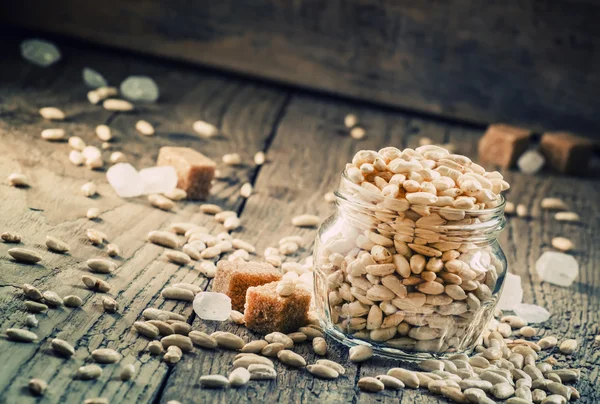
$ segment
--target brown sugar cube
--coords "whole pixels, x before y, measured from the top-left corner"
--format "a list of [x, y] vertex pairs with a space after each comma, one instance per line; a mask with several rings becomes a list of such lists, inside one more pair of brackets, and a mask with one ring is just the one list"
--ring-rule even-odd
[[186, 191], [188, 199], [194, 200], [207, 198], [209, 194], [215, 172], [216, 164], [213, 160], [190, 148], [178, 147], [162, 147], [159, 152], [157, 163], [158, 166], [171, 166], [175, 168], [178, 176], [178, 180], [177, 187]]
[[594, 143], [589, 139], [577, 136], [572, 134], [556, 132], [557, 133], [544, 133], [541, 140], [540, 149], [552, 167], [557, 171], [568, 174], [584, 174], [589, 167], [589, 163], [593, 153]]
[[480, 163], [485, 164], [497, 165], [503, 168], [508, 168], [514, 165], [520, 156], [525, 152], [528, 147], [532, 133], [530, 130], [504, 124], [491, 124], [488, 128], [484, 135], [479, 142], [478, 148]]
[[233, 310], [243, 311], [246, 297], [246, 292], [249, 287], [261, 285], [280, 280], [282, 277], [281, 273], [271, 265], [267, 263], [232, 261], [220, 260], [217, 265], [217, 269], [212, 288], [213, 292], [219, 292], [227, 294], [231, 298]]
[[305, 326], [308, 322], [308, 313], [310, 306], [311, 294], [308, 289], [301, 287], [296, 287], [294, 291], [291, 295], [284, 297], [280, 296], [276, 290], [278, 282], [274, 282], [260, 286], [248, 288], [246, 295], [246, 303], [244, 313], [244, 320], [247, 328], [260, 333], [267, 334], [276, 331], [286, 333], [297, 331], [300, 327]]

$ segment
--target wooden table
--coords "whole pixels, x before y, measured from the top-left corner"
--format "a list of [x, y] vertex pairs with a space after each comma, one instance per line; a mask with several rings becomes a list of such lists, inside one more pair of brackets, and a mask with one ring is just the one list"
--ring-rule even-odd
[[[44, 258], [38, 265], [16, 264], [5, 252], [14, 245], [0, 243], [0, 330], [23, 325], [26, 314], [20, 285], [26, 283], [64, 295], [75, 294], [85, 300], [81, 309], [55, 308], [39, 316], [38, 344], [14, 343], [0, 337], [0, 401], [27, 403], [37, 401], [27, 392], [27, 381], [34, 376], [48, 381], [50, 386], [41, 402], [78, 403], [89, 397], [105, 396], [112, 402], [268, 402], [445, 402], [421, 389], [377, 394], [361, 393], [355, 385], [360, 376], [381, 374], [396, 363], [377, 359], [358, 365], [347, 362], [347, 350], [331, 341], [328, 357], [345, 364], [347, 374], [334, 381], [323, 381], [276, 363], [279, 376], [275, 382], [252, 382], [246, 388], [219, 391], [200, 389], [198, 380], [202, 374], [228, 374], [234, 352], [196, 350], [173, 367], [144, 352], [148, 341], [131, 329], [145, 307], [163, 308], [183, 314], [195, 330], [230, 330], [249, 340], [259, 337], [238, 325], [202, 321], [195, 317], [191, 305], [164, 300], [159, 293], [166, 283], [192, 282], [210, 291], [210, 283], [195, 267], [170, 264], [162, 257], [163, 248], [145, 242], [147, 233], [175, 222], [192, 221], [220, 232], [212, 217], [199, 213], [197, 202], [178, 203], [173, 213], [151, 208], [145, 198], [120, 199], [106, 182], [104, 172], [73, 166], [68, 160], [69, 149], [65, 142], [51, 143], [40, 139], [41, 129], [58, 126], [96, 146], [100, 145], [93, 128], [105, 122], [116, 134], [112, 150], [122, 150], [137, 168], [153, 166], [160, 146], [191, 146], [220, 162], [223, 153], [239, 152], [246, 164], [238, 169], [218, 164], [226, 178], [215, 183], [210, 201], [238, 212], [244, 226], [234, 235], [255, 244], [260, 253], [284, 236], [298, 234], [312, 241], [316, 231], [294, 228], [289, 221], [295, 214], [310, 213], [326, 218], [335, 208], [323, 200], [324, 193], [335, 189], [345, 163], [360, 149], [377, 149], [384, 146], [415, 147], [422, 136], [456, 145], [458, 152], [474, 157], [482, 129], [296, 91], [214, 72], [59, 40], [64, 60], [48, 69], [36, 67], [21, 59], [17, 49], [21, 34], [3, 40], [0, 78], [0, 231], [13, 230], [23, 235], [23, 247], [36, 249]], [[600, 317], [600, 234], [600, 191], [597, 181], [543, 174], [531, 177], [508, 171], [505, 176], [512, 185], [508, 200], [528, 206], [531, 218], [510, 218], [501, 240], [511, 271], [523, 277], [524, 301], [544, 306], [554, 315], [540, 329], [540, 334], [577, 339], [581, 346], [570, 358], [552, 351], [562, 366], [581, 367], [583, 376], [577, 386], [585, 403], [600, 402], [600, 393], [595, 388], [599, 381], [600, 350], [592, 345]], [[97, 69], [115, 85], [131, 74], [150, 74], [162, 89], [159, 103], [142, 106], [133, 113], [111, 113], [89, 103], [80, 70], [86, 66]], [[107, 257], [106, 250], [91, 245], [85, 235], [87, 228], [101, 229], [123, 250], [117, 271], [108, 278], [112, 296], [122, 305], [117, 314], [104, 313], [98, 296], [83, 288], [80, 279], [86, 273], [83, 262], [90, 257]], [[555, 236], [568, 236], [576, 243], [580, 274], [572, 288], [562, 288], [543, 283], [535, 276], [534, 263]], [[139, 372], [131, 383], [118, 381], [119, 365], [105, 365], [103, 375], [96, 381], [73, 380], [77, 368], [88, 361], [90, 352], [99, 347], [112, 347], [124, 354], [121, 363], [134, 363]], [[584, 219], [582, 225], [559, 223], [539, 207], [541, 198], [549, 196], [563, 197]], [[206, 141], [192, 132], [192, 123], [199, 118], [213, 123], [223, 130], [224, 136]], [[368, 133], [360, 142], [349, 137], [342, 123], [345, 114], [355, 112]], [[50, 350], [50, 339], [57, 337], [74, 343], [77, 352], [71, 360], [57, 358]], [[71, 253], [61, 256], [47, 251], [43, 242], [48, 233], [71, 244]], [[39, 107], [58, 106], [68, 113], [67, 122], [51, 123], [38, 116]], [[28, 174], [33, 185], [26, 190], [8, 186], [5, 177], [18, 170]], [[155, 137], [142, 137], [133, 128], [138, 118], [152, 122], [158, 131]], [[81, 184], [92, 180], [99, 184], [99, 196], [91, 199], [80, 195]], [[256, 192], [245, 201], [238, 193], [244, 182], [253, 183]], [[263, 167], [254, 166], [251, 156], [262, 149], [269, 159]], [[99, 207], [102, 219], [91, 221], [84, 217], [89, 207]], [[308, 343], [296, 348], [311, 363], [316, 359]], [[302, 260], [312, 252], [309, 246], [289, 260]]]

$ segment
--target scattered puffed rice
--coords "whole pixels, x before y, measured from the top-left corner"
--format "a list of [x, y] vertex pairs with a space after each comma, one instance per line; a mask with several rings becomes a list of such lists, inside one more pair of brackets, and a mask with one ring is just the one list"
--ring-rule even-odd
[[223, 224], [225, 230], [230, 231], [237, 229], [241, 224], [241, 220], [234, 216], [226, 219]]
[[107, 254], [112, 257], [115, 257], [120, 255], [120, 248], [115, 244], [108, 244], [107, 247]]
[[95, 105], [102, 101], [100, 94], [95, 90], [92, 90], [87, 93], [87, 97], [90, 103]]
[[20, 173], [13, 173], [8, 176], [8, 181], [9, 185], [17, 187], [28, 187], [29, 185], [29, 181], [28, 177], [24, 174]]
[[249, 183], [244, 183], [240, 189], [240, 195], [245, 198], [248, 198], [253, 192], [253, 188], [251, 184]]
[[226, 219], [230, 218], [231, 217], [237, 217], [237, 212], [233, 211], [221, 211], [215, 215], [215, 219], [217, 222], [224, 223]]
[[187, 196], [187, 192], [184, 190], [179, 188], [175, 188], [170, 191], [166, 192], [163, 193], [164, 196], [172, 200], [173, 201], [179, 201], [185, 199]]
[[54, 129], [46, 129], [41, 132], [41, 136], [43, 139], [52, 141], [59, 140], [63, 139], [65, 137], [65, 133], [64, 129], [52, 128]]
[[505, 214], [510, 215], [514, 214], [515, 212], [515, 207], [514, 203], [510, 202], [506, 202], [505, 207]]
[[69, 146], [73, 149], [80, 152], [84, 150], [86, 146], [86, 143], [80, 137], [76, 136], [70, 136], [68, 142]]
[[544, 198], [541, 202], [541, 206], [543, 209], [554, 210], [566, 210], [569, 208], [566, 204], [562, 199], [558, 198]]
[[280, 267], [282, 264], [282, 260], [280, 256], [276, 255], [268, 255], [270, 256], [265, 256], [265, 261], [275, 267]]
[[143, 135], [147, 136], [151, 136], [155, 134], [155, 130], [153, 126], [148, 122], [144, 120], [140, 120], [136, 123], [135, 127], [138, 132]]
[[241, 158], [239, 154], [237, 153], [233, 153], [231, 154], [225, 154], [222, 158], [223, 163], [227, 164], [228, 165], [240, 165], [241, 163]]
[[216, 265], [211, 261], [201, 261], [199, 269], [202, 274], [208, 278], [214, 278], [216, 273]]
[[106, 110], [115, 111], [119, 111], [123, 112], [132, 111], [134, 108], [133, 104], [125, 100], [117, 99], [107, 99], [103, 102], [103, 106]]
[[100, 213], [99, 209], [94, 207], [95, 208], [89, 208], [87, 212], [86, 213], [86, 217], [91, 220], [95, 219], [99, 217]]
[[283, 279], [277, 284], [276, 291], [277, 292], [279, 296], [285, 297], [289, 296], [293, 294], [296, 287], [296, 285], [294, 281], [289, 279]]
[[359, 140], [365, 137], [366, 133], [365, 129], [357, 126], [351, 129], [350, 134], [351, 137], [357, 140]]
[[292, 218], [292, 223], [294, 226], [301, 227], [313, 227], [317, 226], [320, 222], [320, 220], [318, 216], [306, 214], [303, 214]]
[[87, 96], [89, 101], [93, 104], [97, 104], [102, 101], [109, 97], [113, 97], [118, 95], [118, 90], [114, 87], [103, 86], [89, 92], [88, 92]]
[[569, 355], [573, 353], [577, 350], [578, 345], [577, 340], [573, 339], [568, 339], [563, 341], [562, 341], [559, 346], [559, 351], [565, 355]]
[[175, 203], [171, 200], [159, 194], [151, 194], [149, 195], [148, 196], [148, 200], [152, 206], [153, 206], [166, 211], [172, 210], [175, 206]]
[[65, 115], [63, 111], [57, 108], [53, 107], [44, 107], [39, 110], [40, 115], [45, 119], [52, 120], [63, 120], [65, 119]]
[[103, 166], [103, 162], [101, 152], [97, 147], [93, 146], [86, 146], [82, 152], [82, 154], [85, 159], [85, 164], [90, 168], [99, 168]]
[[200, 120], [193, 122], [193, 130], [200, 135], [207, 138], [210, 138], [215, 136], [218, 135], [219, 131], [217, 127], [207, 122]]
[[357, 116], [354, 114], [350, 114], [347, 114], [344, 119], [344, 125], [349, 129], [355, 126], [358, 122]]
[[127, 161], [127, 159], [123, 152], [117, 151], [115, 152], [113, 152], [110, 156], [110, 161], [112, 164], [123, 163]]
[[279, 248], [280, 253], [284, 255], [291, 255], [295, 253], [299, 248], [298, 244], [290, 241], [290, 242], [283, 243]]
[[97, 194], [97, 188], [96, 186], [93, 182], [89, 182], [82, 185], [81, 190], [82, 194], [87, 197], [91, 197]]
[[563, 237], [554, 237], [551, 242], [553, 247], [559, 250], [564, 252], [572, 250], [574, 246], [573, 242], [567, 238]]
[[258, 166], [262, 165], [264, 164], [266, 160], [266, 156], [264, 152], [260, 151], [254, 155], [254, 163]]
[[580, 221], [580, 217], [577, 213], [573, 212], [557, 212], [555, 215], [555, 219], [559, 221], [574, 222], [578, 222]]
[[106, 125], [102, 124], [103, 125], [98, 125], [95, 130], [95, 132], [98, 138], [103, 141], [106, 142], [110, 141], [112, 138], [112, 132], [110, 128]]
[[69, 154], [69, 161], [73, 164], [77, 166], [80, 166], [84, 164], [85, 160], [84, 156], [79, 151], [75, 150], [71, 150]]
[[204, 213], [215, 215], [221, 212], [222, 212], [222, 208], [217, 205], [213, 204], [201, 204], [199, 210]]

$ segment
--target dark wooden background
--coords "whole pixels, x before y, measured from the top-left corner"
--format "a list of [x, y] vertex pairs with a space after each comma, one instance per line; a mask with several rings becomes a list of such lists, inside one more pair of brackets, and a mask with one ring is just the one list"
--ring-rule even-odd
[[180, 59], [286, 83], [470, 122], [483, 123], [502, 121], [527, 125], [535, 129], [563, 129], [594, 135], [600, 127], [600, 97], [600, 25], [597, 21], [600, 11], [600, 2], [595, 0], [517, 0], [495, 1], [459, 0], [383, 0], [322, 1], [308, 0], [285, 1], [270, 0], [198, 2], [181, 0], [112, 0], [94, 1], [72, 0], [20, 0], [3, 3], [0, 21], [56, 33], [72, 35], [108, 45]]

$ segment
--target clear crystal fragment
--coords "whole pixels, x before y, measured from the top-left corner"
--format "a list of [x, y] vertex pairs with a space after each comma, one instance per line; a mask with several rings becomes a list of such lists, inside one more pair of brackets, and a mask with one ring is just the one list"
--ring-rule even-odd
[[540, 171], [543, 166], [545, 162], [544, 156], [535, 150], [526, 151], [518, 160], [517, 164], [521, 172], [531, 175], [535, 174]]
[[546, 282], [560, 286], [569, 287], [578, 275], [579, 272], [577, 260], [572, 256], [564, 253], [552, 251], [547, 251], [542, 254], [536, 262], [536, 270], [541, 279]]
[[60, 60], [61, 54], [56, 45], [48, 41], [37, 39], [30, 39], [21, 42], [20, 47], [22, 57], [30, 62], [42, 67], [47, 67]]
[[505, 277], [504, 284], [497, 306], [501, 310], [513, 310], [514, 306], [521, 303], [523, 298], [523, 291], [521, 283], [521, 277], [517, 275], [507, 272]]
[[118, 163], [109, 168], [106, 174], [108, 182], [119, 196], [119, 197], [126, 198], [134, 197], [142, 195], [144, 191], [144, 184], [142, 178], [135, 168], [131, 164], [125, 163]]
[[231, 301], [230, 297], [223, 293], [207, 292], [202, 292], [197, 294], [193, 302], [193, 307], [195, 312], [201, 319], [205, 320], [224, 321], [228, 319], [232, 310]]
[[521, 303], [516, 305], [513, 309], [516, 315], [522, 318], [529, 323], [540, 323], [545, 321], [549, 319], [550, 314], [545, 308], [535, 305]]
[[314, 276], [312, 272], [307, 272], [305, 273], [304, 273], [298, 277], [298, 282], [304, 284], [309, 287], [311, 291], [313, 287], [313, 282]]
[[88, 87], [93, 88], [105, 87], [108, 86], [108, 81], [98, 72], [90, 68], [85, 67], [82, 72], [82, 76], [85, 83]]
[[123, 96], [131, 101], [154, 102], [159, 98], [159, 90], [157, 85], [152, 78], [145, 76], [130, 76], [121, 83], [120, 89]]
[[164, 193], [169, 192], [176, 188], [178, 180], [177, 172], [175, 170], [172, 166], [159, 166], [142, 169], [138, 172], [144, 185], [143, 194], [149, 194]]

